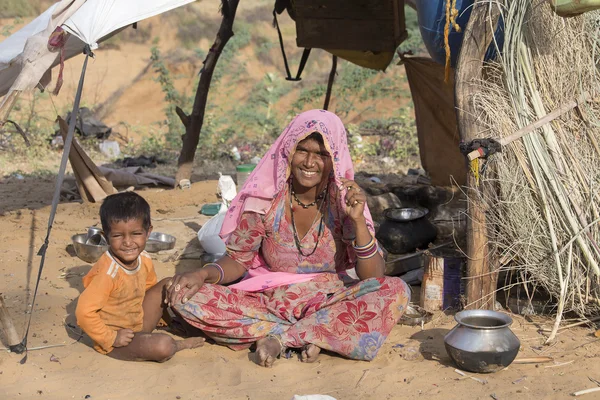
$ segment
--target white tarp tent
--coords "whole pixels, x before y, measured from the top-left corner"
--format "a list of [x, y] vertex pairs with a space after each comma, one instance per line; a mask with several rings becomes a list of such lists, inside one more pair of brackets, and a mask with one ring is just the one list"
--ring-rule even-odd
[[[139, 21], [195, 1], [196, 0], [62, 0], [51, 7], [30, 23], [0, 43], [0, 97], [13, 90], [24, 91], [34, 88], [51, 67], [58, 64], [60, 50], [50, 50], [47, 45], [50, 35], [58, 25], [71, 34], [65, 46], [66, 58], [82, 53], [85, 46], [89, 45], [91, 49], [95, 49], [101, 41], [120, 29]], [[41, 83], [47, 84], [49, 75]]]
[[141, 20], [160, 14], [164, 12], [187, 4], [196, 0], [88, 0], [61, 26], [66, 30], [79, 38], [93, 49], [97, 48], [97, 44], [100, 39], [121, 28], [125, 27]]

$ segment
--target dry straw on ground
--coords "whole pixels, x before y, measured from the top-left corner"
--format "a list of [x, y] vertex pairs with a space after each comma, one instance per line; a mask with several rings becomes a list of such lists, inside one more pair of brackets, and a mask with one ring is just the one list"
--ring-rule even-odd
[[600, 13], [592, 12], [568, 19], [557, 17], [546, 0], [485, 0], [492, 7], [500, 7], [505, 27], [503, 52], [497, 63], [487, 67], [478, 96], [473, 99], [477, 107], [479, 120], [485, 128], [482, 136], [500, 138], [508, 136], [570, 102], [586, 96], [591, 99], [524, 137], [504, 147], [501, 154], [493, 156], [483, 177], [483, 184], [495, 185], [492, 196], [484, 199], [491, 211], [489, 217], [492, 245], [502, 268], [529, 285], [529, 289], [541, 286], [551, 294], [556, 302], [557, 319], [549, 340], [553, 339], [563, 314], [571, 310], [584, 317], [600, 311], [600, 288], [598, 279], [600, 260], [600, 250], [598, 246], [600, 213], [599, 189], [600, 177], [600, 104], [597, 100], [600, 93], [598, 63], [600, 59]]

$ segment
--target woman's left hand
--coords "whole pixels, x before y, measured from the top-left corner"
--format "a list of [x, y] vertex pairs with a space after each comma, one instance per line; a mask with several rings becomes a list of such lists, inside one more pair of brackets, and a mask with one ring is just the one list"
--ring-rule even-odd
[[359, 221], [364, 220], [364, 211], [365, 205], [367, 200], [364, 192], [359, 186], [356, 182], [344, 178], [340, 178], [342, 182], [342, 189], [347, 189], [345, 198], [346, 208], [346, 214], [355, 222]]

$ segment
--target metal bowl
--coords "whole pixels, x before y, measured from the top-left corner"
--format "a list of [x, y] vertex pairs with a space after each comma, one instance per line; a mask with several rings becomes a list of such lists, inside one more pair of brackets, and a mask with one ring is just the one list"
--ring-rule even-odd
[[158, 232], [152, 232], [149, 236], [145, 249], [148, 252], [158, 252], [164, 250], [169, 250], [175, 248], [176, 239], [174, 236]]
[[88, 237], [87, 233], [84, 234], [79, 234], [72, 236], [73, 247], [77, 256], [82, 260], [89, 263], [95, 263], [102, 255], [105, 252], [109, 249], [109, 245], [103, 245], [85, 244]]
[[385, 210], [384, 214], [385, 218], [398, 222], [403, 222], [412, 221], [423, 217], [429, 213], [428, 209], [421, 207], [406, 207], [402, 208], [392, 208]]
[[433, 314], [416, 305], [408, 305], [404, 313], [400, 319], [398, 323], [399, 324], [412, 326], [419, 325], [422, 323], [426, 323], [430, 321], [433, 315]]

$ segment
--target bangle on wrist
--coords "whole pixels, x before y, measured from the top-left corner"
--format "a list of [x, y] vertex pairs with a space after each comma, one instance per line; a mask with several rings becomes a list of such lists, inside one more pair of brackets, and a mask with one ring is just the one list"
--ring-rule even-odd
[[378, 248], [377, 243], [373, 236], [369, 242], [369, 243], [363, 246], [357, 246], [355, 239], [352, 243], [356, 255], [358, 259], [368, 259], [374, 256], [378, 252]]
[[224, 278], [224, 271], [222, 267], [217, 263], [216, 263], [212, 262], [214, 263], [209, 263], [205, 264], [202, 268], [205, 268], [210, 266], [214, 267], [218, 270], [219, 274], [219, 278], [214, 282], [211, 284], [219, 284]]
[[356, 243], [356, 239], [352, 241], [352, 245], [355, 250], [365, 250], [370, 248], [375, 244], [375, 240], [371, 235], [371, 239], [366, 245], [360, 246], [359, 247]]

